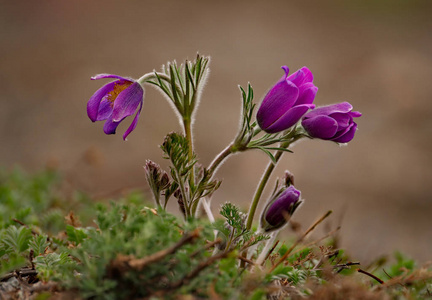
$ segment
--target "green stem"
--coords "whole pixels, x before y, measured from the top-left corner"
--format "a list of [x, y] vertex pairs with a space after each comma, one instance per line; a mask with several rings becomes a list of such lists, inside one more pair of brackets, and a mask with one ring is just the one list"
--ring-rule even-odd
[[218, 154], [209, 166], [208, 168], [208, 172], [213, 175], [222, 162], [230, 155], [236, 152], [235, 146], [232, 144], [231, 144], [225, 148], [222, 152]]
[[[193, 140], [191, 124], [191, 120], [187, 118], [183, 117], [184, 130], [186, 139], [188, 142], [188, 155], [189, 161], [191, 161], [193, 157]], [[195, 176], [194, 167], [192, 167], [189, 179], [189, 190], [188, 192], [191, 196], [191, 186], [194, 186], [195, 178]], [[190, 213], [192, 217], [194, 215], [197, 208], [197, 203], [188, 203], [188, 206], [191, 208]], [[192, 200], [190, 196], [188, 200]]]
[[188, 153], [189, 159], [192, 159], [193, 155], [193, 141], [191, 125], [191, 120], [189, 119], [185, 119], [184, 117], [183, 122], [184, 126], [185, 136], [188, 142]]
[[261, 179], [260, 183], [256, 191], [252, 202], [249, 211], [247, 220], [246, 227], [249, 231], [251, 229], [254, 216], [257, 206], [262, 194], [265, 187], [277, 163], [280, 159], [284, 151], [278, 150], [275, 156], [275, 163], [271, 162], [269, 162], [269, 163], [264, 174]]

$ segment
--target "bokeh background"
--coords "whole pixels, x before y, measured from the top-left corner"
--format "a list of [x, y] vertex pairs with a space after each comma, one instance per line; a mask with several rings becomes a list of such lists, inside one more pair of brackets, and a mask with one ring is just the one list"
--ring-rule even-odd
[[[145, 105], [136, 130], [123, 142], [121, 136], [132, 120], [125, 121], [114, 136], [103, 135], [101, 122], [94, 124], [86, 116], [86, 101], [104, 82], [89, 81], [96, 73], [113, 73], [137, 78], [171, 60], [193, 59], [197, 52], [211, 56], [211, 74], [199, 108], [194, 129], [197, 152], [201, 163], [208, 165], [216, 154], [230, 142], [236, 132], [240, 110], [240, 95], [237, 85], [245, 86], [251, 81], [258, 103], [266, 92], [283, 74], [279, 66], [286, 65], [293, 71], [305, 65], [312, 69], [319, 91], [315, 102], [318, 106], [347, 100], [364, 115], [358, 120], [359, 129], [354, 140], [345, 148], [325, 141], [304, 141], [294, 147], [295, 153], [286, 155], [276, 170], [274, 179], [288, 169], [296, 176], [296, 185], [306, 200], [294, 217], [304, 228], [330, 208], [334, 211], [330, 224], [320, 229], [322, 233], [341, 224], [340, 241], [356, 259], [366, 261], [398, 249], [421, 261], [432, 259], [432, 146], [431, 142], [432, 126], [432, 35], [432, 2], [409, 0], [294, 1], [83, 1], [1, 1], [0, 13], [0, 141], [0, 166], [4, 168], [19, 166], [34, 173], [48, 166], [60, 169], [71, 185], [96, 197], [115, 196], [132, 189], [147, 190], [143, 169], [146, 158], [165, 165], [158, 147], [166, 133], [180, 130], [179, 124], [165, 99], [152, 86], [146, 89]], [[231, 201], [247, 208], [268, 158], [263, 154], [251, 151], [231, 158], [222, 166], [217, 177], [225, 181], [215, 197], [213, 208], [216, 213], [220, 203]]]

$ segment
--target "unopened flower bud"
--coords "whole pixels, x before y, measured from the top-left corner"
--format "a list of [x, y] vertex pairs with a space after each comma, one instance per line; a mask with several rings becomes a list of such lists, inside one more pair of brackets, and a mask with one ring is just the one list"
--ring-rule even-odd
[[156, 203], [156, 204], [160, 206], [160, 197], [161, 191], [165, 190], [170, 186], [170, 182], [168, 174], [160, 168], [160, 166], [148, 159], [144, 167], [147, 181], [151, 190], [152, 190]]
[[260, 128], [269, 133], [275, 133], [283, 131], [296, 124], [307, 111], [316, 107], [312, 104], [318, 89], [313, 83], [313, 75], [307, 67], [303, 67], [288, 77], [289, 71], [288, 66], [282, 66], [285, 74], [269, 91], [264, 98], [257, 113], [256, 119]]
[[352, 111], [353, 108], [351, 104], [347, 102], [343, 102], [341, 103], [335, 104], [317, 108], [303, 116], [302, 125], [306, 132], [312, 137], [325, 140], [329, 140], [340, 143], [347, 143], [353, 139], [357, 129], [357, 125], [352, 118], [357, 118], [361, 116], [361, 113], [356, 111]]
[[263, 212], [261, 219], [261, 225], [265, 232], [273, 231], [280, 228], [286, 224], [296, 209], [302, 202], [300, 199], [300, 192], [291, 185], [281, 192], [276, 194], [269, 202]]

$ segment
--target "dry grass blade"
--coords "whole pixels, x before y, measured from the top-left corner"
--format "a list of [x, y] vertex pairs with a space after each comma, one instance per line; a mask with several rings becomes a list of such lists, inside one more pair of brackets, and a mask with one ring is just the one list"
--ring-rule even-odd
[[323, 216], [314, 223], [303, 235], [299, 237], [287, 251], [276, 263], [276, 264], [272, 266], [268, 272], [269, 273], [273, 272], [276, 267], [286, 260], [286, 259], [292, 251], [299, 243], [303, 241], [306, 236], [311, 232], [333, 212], [330, 210]]

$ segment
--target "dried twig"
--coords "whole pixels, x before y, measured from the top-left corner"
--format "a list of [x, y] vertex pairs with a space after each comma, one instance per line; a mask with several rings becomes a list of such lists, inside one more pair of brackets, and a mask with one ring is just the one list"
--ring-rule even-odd
[[270, 249], [261, 265], [264, 265], [265, 261], [269, 258], [271, 254], [274, 250], [280, 241], [278, 239], [274, 244], [272, 248]]
[[200, 229], [196, 229], [188, 234], [187, 234], [179, 241], [174, 245], [168, 248], [159, 251], [153, 254], [143, 258], [138, 259], [132, 256], [128, 255], [118, 255], [116, 259], [111, 263], [111, 268], [123, 271], [129, 269], [134, 269], [140, 271], [144, 269], [148, 265], [156, 262], [161, 260], [167, 256], [175, 252], [184, 245], [191, 242], [199, 236]]
[[273, 272], [276, 267], [284, 261], [286, 260], [286, 259], [292, 251], [299, 243], [303, 241], [306, 236], [312, 231], [314, 230], [316, 226], [317, 226], [329, 216], [332, 212], [330, 209], [324, 216], [323, 216], [314, 223], [303, 235], [299, 237], [287, 251], [277, 262], [276, 264], [272, 266], [268, 272], [269, 273]]
[[293, 251], [293, 255], [302, 251], [307, 248], [317, 244], [321, 241], [327, 238], [335, 233], [340, 230], [341, 226], [339, 226], [334, 230], [330, 232], [324, 236], [312, 242], [305, 245], [294, 252]]
[[195, 257], [197, 255], [204, 250], [207, 250], [222, 242], [222, 239], [220, 238], [218, 238], [213, 241], [206, 244], [203, 248], [199, 249], [190, 255], [191, 258]]
[[178, 281], [170, 285], [167, 289], [176, 289], [190, 281], [192, 279], [196, 277], [202, 271], [206, 268], [208, 267], [218, 260], [224, 258], [229, 255], [232, 251], [226, 251], [228, 252], [223, 252], [216, 255], [210, 257], [205, 261], [201, 263], [192, 271], [184, 277]]
[[256, 265], [254, 264], [256, 263], [251, 260], [247, 258], [240, 255], [236, 256], [242, 261], [251, 265]]
[[385, 283], [384, 282], [384, 281], [372, 274], [368, 272], [361, 269], [358, 269], [356, 270], [360, 273], [362, 273], [374, 279], [381, 284]]
[[5, 274], [0, 277], [0, 281], [5, 281], [13, 277], [20, 277], [31, 276], [35, 276], [39, 273], [35, 270], [33, 269], [29, 269], [25, 268], [27, 269], [16, 270], [16, 271]]
[[[27, 228], [28, 228], [30, 227], [23, 222], [17, 219], [13, 218], [12, 217], [12, 221], [13, 221]], [[32, 229], [31, 228], [31, 233], [34, 235], [40, 235], [37, 232]]]
[[349, 262], [342, 264], [338, 264], [334, 266], [335, 270], [337, 268], [341, 268], [335, 272], [339, 273], [345, 269], [349, 269], [350, 266], [356, 265], [360, 265], [360, 262]]

